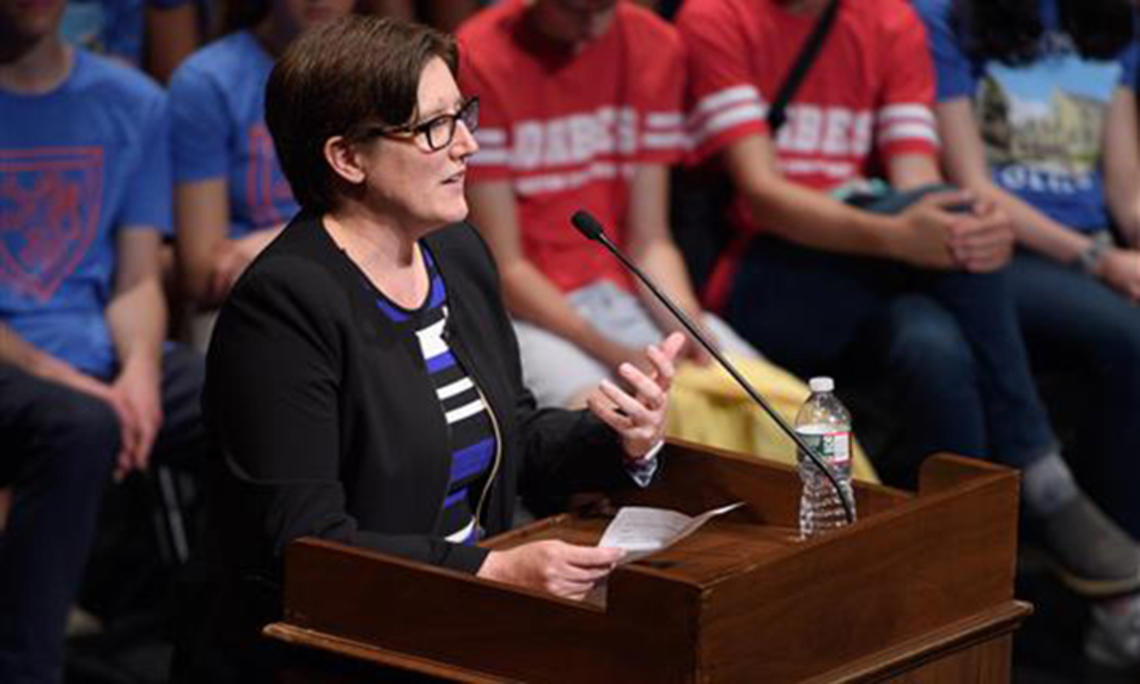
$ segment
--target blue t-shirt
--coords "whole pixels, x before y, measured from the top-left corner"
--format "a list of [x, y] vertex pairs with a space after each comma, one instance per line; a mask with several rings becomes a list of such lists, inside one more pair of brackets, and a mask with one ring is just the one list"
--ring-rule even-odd
[[60, 27], [61, 35], [72, 44], [96, 52], [119, 58], [137, 66], [141, 61], [143, 38], [143, 5], [166, 9], [187, 4], [193, 0], [68, 0]]
[[272, 58], [248, 31], [240, 31], [218, 40], [193, 54], [175, 71], [170, 84], [172, 148], [175, 181], [179, 183], [221, 178], [226, 179], [230, 216], [229, 238], [239, 238], [257, 229], [269, 228], [289, 220], [298, 210], [288, 183], [280, 168], [264, 118], [265, 87], [273, 64]]
[[166, 102], [164, 92], [147, 76], [76, 48], [71, 74], [55, 91], [42, 95], [19, 95], [0, 91], [0, 242], [0, 319], [31, 344], [95, 376], [108, 379], [115, 369], [115, 354], [103, 312], [113, 291], [117, 233], [124, 228], [155, 229], [169, 235], [171, 190]]
[[996, 60], [977, 60], [965, 53], [964, 40], [951, 18], [952, 0], [913, 0], [926, 25], [930, 47], [937, 70], [937, 96], [939, 101], [971, 97], [995, 183], [1061, 223], [1081, 231], [1101, 230], [1110, 223], [1105, 202], [1101, 161], [1104, 125], [1109, 103], [1119, 85], [1133, 90], [1137, 68], [1137, 48], [1134, 41], [1113, 60], [1082, 59], [1069, 36], [1061, 30], [1057, 0], [1040, 0], [1040, 12], [1044, 29], [1039, 57], [1027, 64], [1012, 66]]

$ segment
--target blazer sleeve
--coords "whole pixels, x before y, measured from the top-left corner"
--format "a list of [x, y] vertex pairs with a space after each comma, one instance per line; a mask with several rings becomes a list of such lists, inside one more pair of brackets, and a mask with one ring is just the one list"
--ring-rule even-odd
[[518, 342], [502, 299], [497, 268], [489, 248], [473, 226], [466, 227], [473, 238], [472, 253], [481, 255], [480, 272], [487, 274], [483, 286], [488, 295], [499, 338], [504, 350], [514, 405], [514, 420], [518, 428], [522, 460], [519, 478], [519, 491], [526, 496], [559, 496], [579, 491], [610, 490], [630, 485], [631, 480], [623, 464], [623, 454], [617, 434], [587, 410], [573, 411], [557, 408], [539, 408], [533, 395], [523, 382]]
[[222, 495], [232, 523], [231, 548], [257, 570], [279, 576], [282, 555], [289, 541], [304, 536], [314, 536], [378, 550], [474, 573], [481, 565], [487, 550], [457, 545], [427, 535], [390, 535], [362, 529], [347, 509], [345, 491], [340, 477], [343, 340], [351, 318], [349, 301], [330, 276], [319, 267], [298, 258], [287, 258], [242, 280], [221, 314], [209, 354], [206, 395], [206, 413], [210, 431], [221, 456]]
[[527, 496], [558, 497], [581, 491], [606, 491], [628, 487], [633, 482], [623, 464], [623, 453], [616, 433], [587, 410], [574, 411], [552, 408], [536, 409], [532, 394], [523, 386], [518, 395], [517, 414], [523, 437], [524, 458], [520, 478], [520, 491]]

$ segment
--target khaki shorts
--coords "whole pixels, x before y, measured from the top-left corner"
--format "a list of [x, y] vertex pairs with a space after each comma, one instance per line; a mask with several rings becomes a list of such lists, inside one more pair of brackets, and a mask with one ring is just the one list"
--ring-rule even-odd
[[[565, 406], [597, 385], [603, 378], [612, 377], [612, 370], [567, 340], [532, 324], [517, 320], [513, 323], [519, 345], [524, 382], [534, 394], [540, 406]], [[664, 334], [638, 299], [609, 281], [601, 281], [567, 294], [574, 309], [603, 334], [615, 341], [628, 346], [642, 347], [659, 341]], [[723, 321], [714, 315], [705, 313], [702, 321], [723, 352], [743, 356], [760, 357], [759, 353], [740, 337]]]

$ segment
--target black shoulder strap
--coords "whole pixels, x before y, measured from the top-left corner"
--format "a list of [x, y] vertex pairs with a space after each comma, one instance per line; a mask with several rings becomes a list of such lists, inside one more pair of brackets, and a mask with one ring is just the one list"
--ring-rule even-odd
[[770, 133], [774, 137], [786, 120], [786, 108], [809, 71], [834, 23], [841, 0], [830, 0], [817, 21], [811, 33], [804, 43], [768, 110], [767, 121]]

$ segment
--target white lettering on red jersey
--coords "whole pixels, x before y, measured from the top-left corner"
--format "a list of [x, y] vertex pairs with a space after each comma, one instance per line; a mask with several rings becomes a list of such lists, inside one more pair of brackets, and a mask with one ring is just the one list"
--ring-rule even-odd
[[589, 210], [605, 225], [612, 238], [621, 245], [626, 233], [630, 183], [639, 165], [674, 164], [686, 155], [688, 146], [683, 108], [684, 60], [679, 37], [671, 26], [642, 7], [620, 2], [608, 33], [571, 55], [544, 45], [523, 20], [528, 8], [522, 0], [507, 0], [472, 17], [458, 32], [461, 49], [460, 88], [467, 94], [481, 97], [481, 128], [475, 134], [481, 148], [469, 161], [469, 184], [508, 179], [514, 191], [523, 250], [528, 259], [563, 290], [573, 290], [603, 278], [631, 288], [629, 277], [613, 259], [584, 240], [568, 224], [569, 217], [580, 207]]

